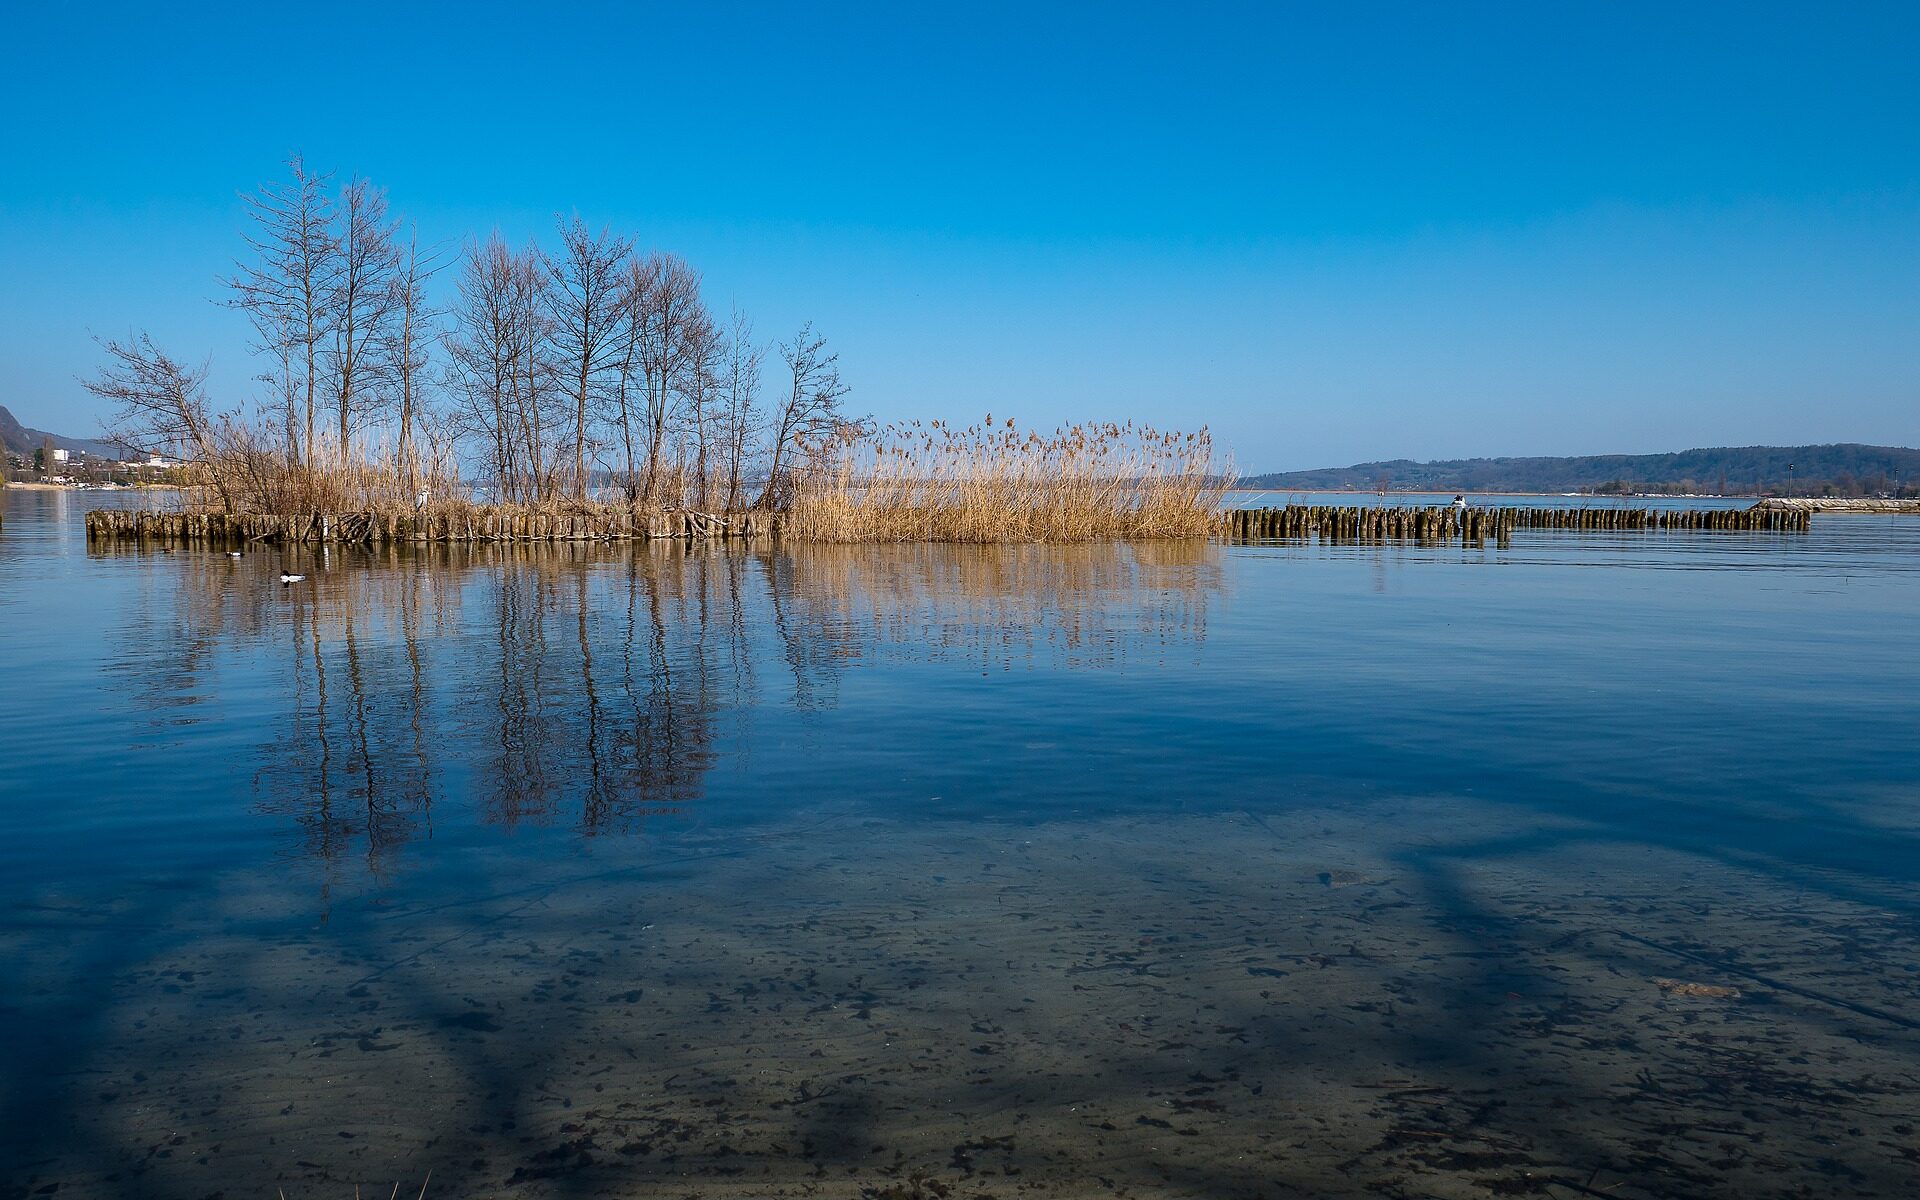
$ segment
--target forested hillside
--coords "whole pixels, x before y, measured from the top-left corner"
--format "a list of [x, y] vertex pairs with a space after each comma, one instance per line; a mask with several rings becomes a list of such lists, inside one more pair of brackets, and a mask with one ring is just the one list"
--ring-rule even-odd
[[50, 440], [56, 448], [78, 451], [102, 457], [122, 457], [125, 453], [104, 440], [62, 436], [23, 426], [4, 405], [0, 405], [0, 451], [27, 456]]
[[1244, 476], [1240, 485], [1252, 488], [1448, 491], [1471, 492], [1646, 492], [1748, 494], [1792, 492], [1820, 495], [1914, 494], [1920, 485], [1920, 450], [1855, 444], [1833, 444], [1789, 447], [1731, 447], [1694, 449], [1668, 454], [1481, 458], [1424, 462], [1401, 460], [1363, 463], [1345, 467]]

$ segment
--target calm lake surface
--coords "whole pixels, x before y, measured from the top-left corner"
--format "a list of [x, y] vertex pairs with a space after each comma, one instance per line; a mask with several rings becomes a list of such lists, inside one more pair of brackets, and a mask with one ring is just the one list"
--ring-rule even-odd
[[88, 551], [78, 518], [98, 495], [7, 491], [0, 537], [0, 1028], [0, 1196], [288, 1197], [431, 1196], [1913, 1196], [1920, 1180], [1920, 519], [1817, 515], [1810, 535], [1517, 532], [1510, 547], [1156, 544], [1059, 548], [638, 546], [360, 553]]

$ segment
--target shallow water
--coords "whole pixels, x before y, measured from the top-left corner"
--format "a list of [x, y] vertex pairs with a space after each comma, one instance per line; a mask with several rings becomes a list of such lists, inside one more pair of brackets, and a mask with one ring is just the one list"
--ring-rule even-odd
[[1817, 516], [1811, 535], [1528, 532], [1497, 546], [821, 547], [739, 554], [661, 546], [309, 556], [86, 550], [76, 518], [92, 497], [10, 492], [0, 533], [0, 914], [7, 1056], [0, 1060], [0, 1195], [339, 1196], [392, 1188], [443, 1196], [798, 1195], [1910, 1195], [1920, 1183], [1920, 952], [1920, 520]]

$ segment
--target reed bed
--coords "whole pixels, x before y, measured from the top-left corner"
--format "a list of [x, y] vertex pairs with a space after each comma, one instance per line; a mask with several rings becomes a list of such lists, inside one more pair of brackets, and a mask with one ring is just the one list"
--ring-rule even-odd
[[442, 506], [469, 504], [470, 489], [461, 481], [457, 464], [443, 448], [424, 455], [397, 455], [383, 449], [342, 453], [335, 447], [323, 447], [310, 463], [297, 460], [280, 448], [269, 446], [258, 429], [225, 423], [203, 441], [202, 458], [177, 468], [171, 480], [179, 486], [183, 511], [278, 515], [362, 512], [399, 513], [416, 511], [426, 499]]
[[960, 428], [938, 420], [889, 425], [872, 432], [841, 433], [806, 448], [802, 469], [796, 470], [782, 532], [795, 539], [831, 543], [916, 541], [974, 543], [1045, 542], [1204, 537], [1214, 532], [1233, 473], [1216, 469], [1209, 432], [1169, 432], [1132, 424], [1072, 424], [1044, 434], [1019, 430], [1011, 419], [997, 425], [990, 415], [981, 423]]
[[239, 433], [187, 470], [174, 514], [97, 513], [89, 517], [89, 535], [102, 541], [144, 538], [281, 542], [548, 541], [676, 537], [776, 536], [825, 543], [934, 542], [988, 544], [1203, 538], [1215, 533], [1233, 474], [1216, 469], [1209, 432], [1179, 433], [1128, 424], [1075, 423], [1041, 435], [989, 417], [964, 429], [939, 420], [866, 428], [844, 424], [814, 444], [800, 443], [799, 465], [761, 493], [768, 507], [739, 512], [724, 507], [740, 490], [677, 464], [667, 465], [647, 502], [626, 487], [608, 485], [591, 499], [561, 496], [535, 484], [503, 503], [480, 504], [450, 457], [324, 456], [315, 464], [300, 463]]
[[[621, 486], [601, 487], [593, 498], [583, 499], [550, 488], [531, 497], [519, 494], [493, 504], [480, 499], [450, 460], [405, 462], [378, 452], [346, 458], [330, 453], [312, 465], [292, 461], [278, 451], [253, 451], [243, 447], [177, 470], [177, 499], [168, 507], [180, 514], [310, 520], [357, 527], [373, 517], [375, 525], [432, 519], [451, 529], [518, 519], [549, 530], [582, 521], [605, 536], [646, 536], [646, 518], [668, 514], [712, 518], [703, 501], [719, 501], [726, 493], [713, 476], [704, 478], [676, 464], [662, 467], [653, 503], [641, 504]], [[552, 538], [565, 534], [529, 534], [523, 528], [519, 537]], [[637, 520], [642, 528], [639, 534], [630, 532]]]

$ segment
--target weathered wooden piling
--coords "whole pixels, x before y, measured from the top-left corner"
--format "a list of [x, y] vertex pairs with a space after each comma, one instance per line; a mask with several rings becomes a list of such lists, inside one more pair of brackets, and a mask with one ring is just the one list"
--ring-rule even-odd
[[466, 510], [414, 513], [373, 512], [278, 515], [95, 510], [85, 514], [85, 531], [88, 541], [178, 542], [216, 546], [311, 543], [370, 546], [415, 543], [493, 542], [498, 543], [613, 541], [652, 539], [747, 539], [778, 534], [778, 516], [762, 513], [726, 514], [691, 512], [639, 513], [625, 508], [568, 512], [489, 507]]
[[[435, 543], [538, 543], [676, 539], [697, 540], [753, 538], [781, 534], [777, 513], [636, 512], [622, 507], [560, 512], [493, 506], [422, 513], [365, 512], [275, 515], [96, 510], [85, 514], [88, 541], [182, 543], [232, 547], [251, 543], [284, 544], [384, 545]], [[1386, 507], [1290, 505], [1276, 508], [1229, 510], [1221, 515], [1218, 533], [1229, 540], [1248, 541], [1317, 538], [1324, 541], [1504, 541], [1517, 529], [1592, 531], [1718, 531], [1804, 533], [1811, 527], [1811, 510], [1768, 507], [1696, 510], [1515, 507]]]
[[1488, 508], [1287, 505], [1279, 508], [1228, 510], [1222, 517], [1220, 535], [1236, 541], [1317, 538], [1323, 541], [1404, 541], [1425, 542], [1458, 539], [1474, 542], [1507, 539], [1516, 528], [1586, 531], [1718, 531], [1804, 533], [1810, 529], [1810, 511], [1769, 508], [1677, 510], [1598, 507], [1580, 508], [1512, 507]]

